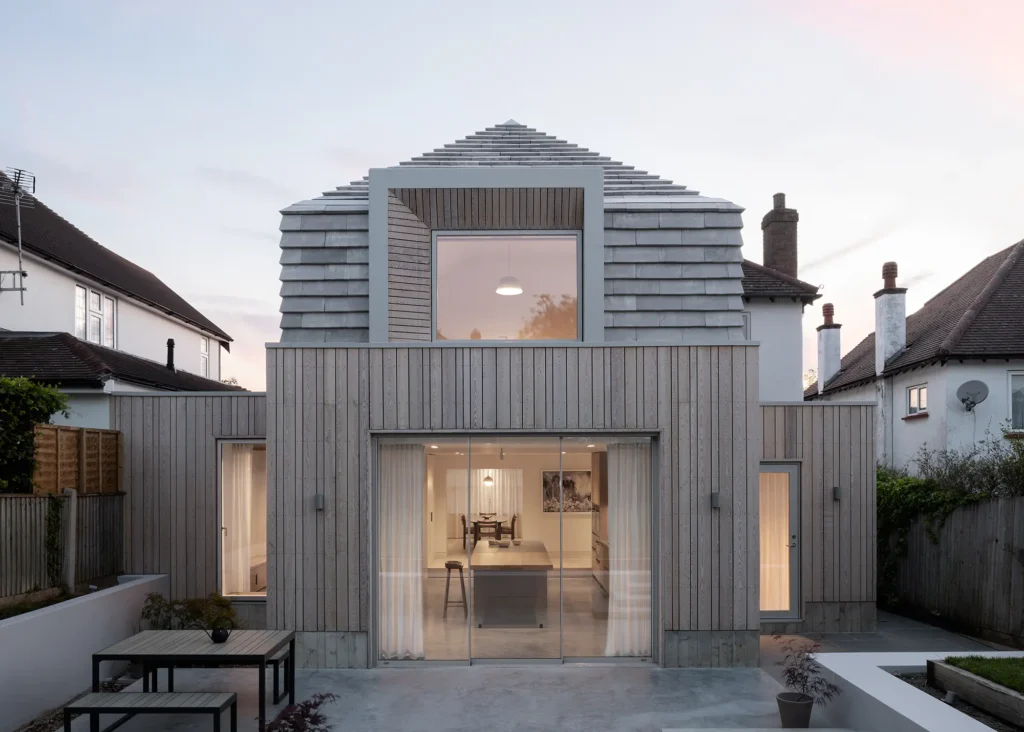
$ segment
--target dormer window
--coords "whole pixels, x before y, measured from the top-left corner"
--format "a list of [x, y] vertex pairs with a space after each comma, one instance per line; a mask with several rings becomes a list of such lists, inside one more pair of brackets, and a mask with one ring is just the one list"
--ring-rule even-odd
[[437, 234], [435, 241], [435, 340], [579, 340], [580, 238], [575, 234], [532, 234], [510, 233], [501, 235]]

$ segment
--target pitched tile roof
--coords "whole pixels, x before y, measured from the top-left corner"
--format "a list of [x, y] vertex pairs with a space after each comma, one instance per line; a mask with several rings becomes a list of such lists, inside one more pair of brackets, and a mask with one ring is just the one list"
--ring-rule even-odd
[[[1024, 240], [988, 257], [927, 302], [907, 319], [907, 346], [886, 364], [885, 376], [917, 366], [953, 358], [1024, 357], [1024, 265]], [[839, 373], [826, 384], [825, 394], [875, 380], [875, 349], [873, 332], [843, 357]], [[817, 384], [812, 384], [805, 392], [805, 398], [817, 395]]]
[[0, 375], [14, 377], [23, 376], [42, 382], [67, 387], [102, 388], [104, 382], [111, 378], [159, 390], [176, 391], [231, 391], [246, 390], [182, 371], [171, 371], [163, 364], [80, 340], [67, 333], [33, 333], [0, 331]]
[[[604, 169], [604, 195], [698, 195], [698, 192], [634, 167], [511, 120], [509, 120], [400, 163], [401, 167], [480, 166], [599, 166]], [[325, 193], [325, 197], [354, 198], [366, 198], [368, 194], [368, 176]]]
[[818, 287], [793, 277], [756, 263], [744, 260], [742, 264], [743, 272], [743, 293], [745, 298], [798, 298], [805, 303], [809, 303], [822, 296], [818, 292]]
[[[21, 209], [23, 247], [25, 251], [53, 262], [64, 268], [87, 276], [100, 283], [211, 333], [223, 342], [231, 342], [231, 337], [151, 273], [101, 245], [42, 203], [36, 198], [33, 207]], [[16, 211], [12, 205], [1, 204], [0, 209], [0, 240], [17, 245]], [[31, 288], [31, 271], [25, 284]], [[8, 180], [1, 172], [0, 178]]]

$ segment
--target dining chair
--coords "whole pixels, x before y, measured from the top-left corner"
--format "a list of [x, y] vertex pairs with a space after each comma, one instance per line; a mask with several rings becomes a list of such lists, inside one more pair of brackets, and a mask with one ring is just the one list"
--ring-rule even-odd
[[463, 550], [466, 550], [467, 546], [467, 539], [469, 535], [469, 529], [467, 521], [465, 514], [460, 514], [460, 517], [462, 529], [462, 542]]

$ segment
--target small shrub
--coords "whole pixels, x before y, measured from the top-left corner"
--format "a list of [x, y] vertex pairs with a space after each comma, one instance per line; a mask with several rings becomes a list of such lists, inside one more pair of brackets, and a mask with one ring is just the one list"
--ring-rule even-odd
[[210, 629], [215, 621], [226, 619], [231, 621], [233, 627], [238, 628], [242, 625], [234, 608], [227, 599], [215, 592], [206, 597], [171, 601], [156, 592], [147, 594], [141, 615], [142, 620], [147, 622], [152, 630], [195, 629]]
[[23, 377], [0, 377], [0, 492], [33, 493], [32, 479], [35, 466], [35, 425], [50, 422], [52, 414], [59, 413], [67, 417], [67, 397], [56, 388], [44, 385]]
[[333, 728], [320, 711], [320, 707], [325, 704], [336, 701], [338, 697], [331, 693], [317, 693], [307, 700], [287, 707], [282, 711], [278, 718], [267, 727], [267, 732], [327, 732]]
[[961, 495], [1010, 496], [1024, 495], [1024, 443], [1015, 439], [1006, 439], [1007, 433], [1005, 429], [998, 437], [987, 431], [984, 438], [973, 445], [960, 449], [929, 450], [926, 445], [921, 448], [913, 461], [920, 477], [932, 481], [943, 490]]
[[[783, 667], [783, 682], [786, 687], [813, 700], [818, 706], [824, 706], [842, 693], [840, 688], [821, 676], [821, 668], [814, 660], [814, 654], [821, 651], [820, 643], [790, 637], [780, 647], [785, 653], [784, 659], [777, 664]], [[781, 636], [775, 635], [774, 640], [781, 640]]]

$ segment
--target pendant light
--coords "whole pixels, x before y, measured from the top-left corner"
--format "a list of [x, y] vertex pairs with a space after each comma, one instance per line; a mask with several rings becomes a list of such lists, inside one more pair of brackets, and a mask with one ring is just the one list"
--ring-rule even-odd
[[489, 475], [483, 479], [483, 486], [488, 489], [492, 489], [494, 486], [494, 479]]
[[508, 264], [508, 274], [500, 278], [498, 285], [495, 291], [497, 295], [508, 296], [514, 296], [522, 294], [523, 290], [517, 278], [511, 275], [510, 256], [510, 250], [511, 246], [510, 241], [507, 246]]

